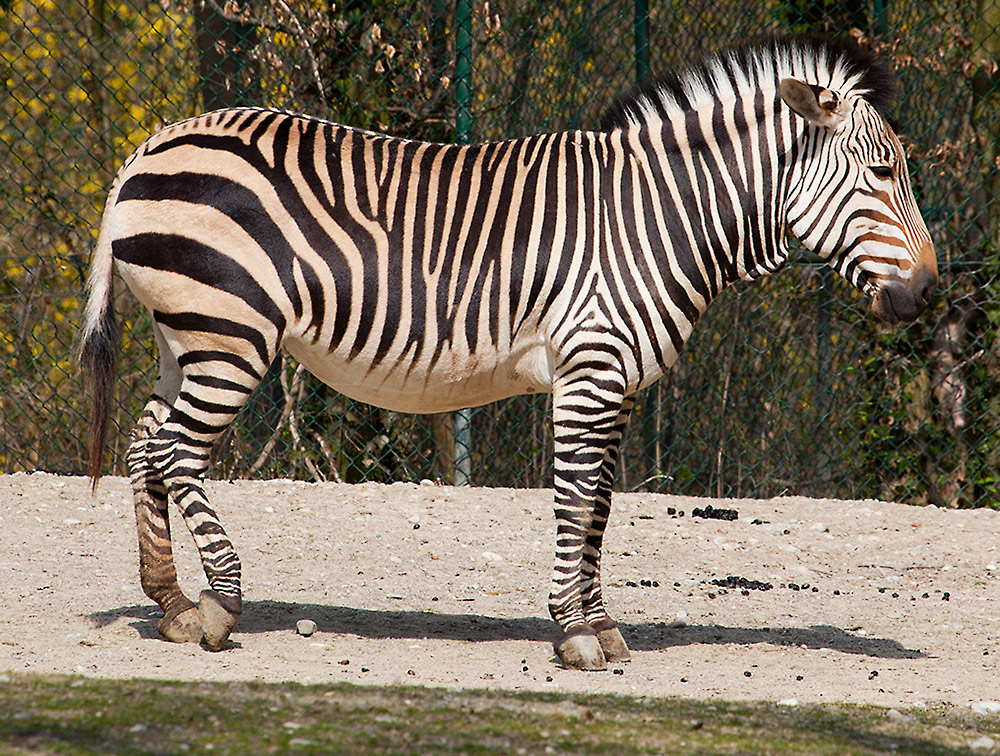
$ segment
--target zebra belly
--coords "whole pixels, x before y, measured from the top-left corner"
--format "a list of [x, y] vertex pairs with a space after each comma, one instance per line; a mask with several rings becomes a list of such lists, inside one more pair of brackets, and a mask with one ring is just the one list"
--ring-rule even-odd
[[493, 354], [459, 355], [445, 351], [433, 366], [426, 360], [397, 360], [373, 365], [361, 354], [353, 359], [323, 350], [297, 340], [287, 339], [284, 345], [285, 350], [321, 381], [352, 399], [395, 411], [419, 413], [436, 413], [477, 406], [520, 394], [549, 393], [552, 389], [552, 362], [548, 348], [543, 344], [535, 344], [517, 350], [508, 355]]

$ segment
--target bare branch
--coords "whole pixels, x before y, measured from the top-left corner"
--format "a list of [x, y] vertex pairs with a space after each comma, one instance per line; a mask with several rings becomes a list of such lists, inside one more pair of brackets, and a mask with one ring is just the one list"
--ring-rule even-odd
[[317, 87], [324, 110], [328, 107], [318, 58], [314, 49], [315, 40], [312, 39], [299, 19], [288, 4], [282, 0], [272, 0], [286, 15], [292, 27], [279, 23], [266, 21], [263, 17], [252, 17], [247, 5], [241, 10], [233, 0], [227, 0], [225, 6], [220, 5], [217, 0], [205, 0], [218, 14], [227, 20], [254, 25], [260, 28], [286, 33], [297, 39], [309, 57], [312, 71], [312, 76]]

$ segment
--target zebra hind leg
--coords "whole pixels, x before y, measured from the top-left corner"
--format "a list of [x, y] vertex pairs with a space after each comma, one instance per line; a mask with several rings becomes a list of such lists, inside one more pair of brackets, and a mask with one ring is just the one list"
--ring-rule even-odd
[[185, 596], [178, 584], [172, 553], [166, 489], [162, 479], [150, 462], [147, 447], [148, 440], [161, 426], [169, 412], [169, 405], [155, 394], [142, 413], [133, 432], [127, 456], [132, 484], [138, 537], [140, 580], [144, 593], [159, 605], [164, 614], [157, 624], [158, 631], [164, 638], [176, 642], [198, 642], [203, 637], [197, 605]]
[[[166, 418], [136, 445], [135, 457], [155, 472], [155, 486], [146, 484], [144, 490], [157, 493], [162, 503], [163, 493], [178, 506], [196, 544], [210, 588], [201, 592], [197, 606], [187, 600], [163, 607], [165, 614], [162, 632], [168, 637], [195, 640], [195, 615], [203, 642], [211, 650], [223, 649], [242, 611], [240, 560], [215, 511], [210, 507], [203, 485], [213, 444], [232, 421], [260, 380], [260, 373], [246, 362], [235, 360], [236, 365], [217, 359], [220, 352], [205, 351], [194, 356], [208, 356], [212, 376], [190, 372], [186, 365], [172, 402], [157, 405], [157, 411]], [[150, 515], [154, 508], [144, 506], [137, 492], [137, 512], [140, 517], [140, 538], [147, 522], [154, 525], [146, 539], [145, 552], [155, 559], [156, 570], [146, 570], [152, 582], [158, 574], [172, 578], [171, 586], [176, 584], [176, 576], [164, 568], [166, 551], [155, 547], [167, 538], [165, 505], [160, 520], [153, 520]], [[183, 595], [172, 587], [168, 596]], [[187, 354], [185, 362], [199, 364]]]
[[185, 375], [168, 418], [151, 444], [158, 447], [156, 451], [168, 495], [179, 508], [198, 549], [210, 588], [201, 592], [197, 609], [205, 643], [212, 651], [223, 648], [243, 609], [241, 590], [241, 562], [216, 513], [209, 504], [203, 484], [213, 444], [233, 420], [260, 378], [255, 371], [250, 382], [247, 374], [228, 369], [216, 362], [215, 375]]

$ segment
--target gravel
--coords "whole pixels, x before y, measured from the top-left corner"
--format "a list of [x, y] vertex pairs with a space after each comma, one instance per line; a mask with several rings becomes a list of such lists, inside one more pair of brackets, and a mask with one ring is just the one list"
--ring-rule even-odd
[[[566, 670], [554, 661], [551, 643], [557, 632], [546, 611], [554, 538], [551, 491], [462, 488], [408, 484], [311, 484], [293, 481], [209, 482], [207, 491], [242, 559], [245, 608], [227, 649], [213, 655], [196, 644], [173, 645], [157, 637], [157, 608], [139, 589], [134, 517], [128, 480], [106, 477], [92, 497], [86, 479], [40, 474], [0, 476], [0, 674], [23, 672], [152, 679], [254, 680], [489, 688], [811, 702], [839, 701], [895, 707], [979, 704], [994, 719], [1000, 675], [1000, 584], [997, 580], [1000, 516], [996, 511], [953, 511], [880, 502], [805, 499], [721, 500], [617, 493], [602, 560], [604, 595], [632, 651], [632, 662], [599, 674]], [[191, 597], [206, 586], [190, 535], [171, 509], [179, 581]], [[736, 520], [678, 516], [709, 508], [740, 512]], [[302, 618], [321, 627], [306, 638], [295, 633]], [[829, 533], [810, 525], [829, 522]]]

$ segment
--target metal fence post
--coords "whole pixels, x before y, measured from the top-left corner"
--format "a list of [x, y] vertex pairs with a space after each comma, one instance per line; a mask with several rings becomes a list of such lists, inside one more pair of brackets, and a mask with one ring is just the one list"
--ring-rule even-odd
[[649, 9], [648, 0], [634, 0], [634, 36], [636, 79], [640, 84], [649, 77]]
[[[456, 0], [456, 61], [455, 68], [456, 104], [455, 125], [457, 142], [464, 144], [470, 141], [472, 124], [471, 105], [472, 92], [471, 85], [471, 0]], [[468, 408], [455, 412], [454, 425], [455, 451], [454, 460], [454, 484], [459, 485], [469, 485], [471, 477], [471, 412]]]

